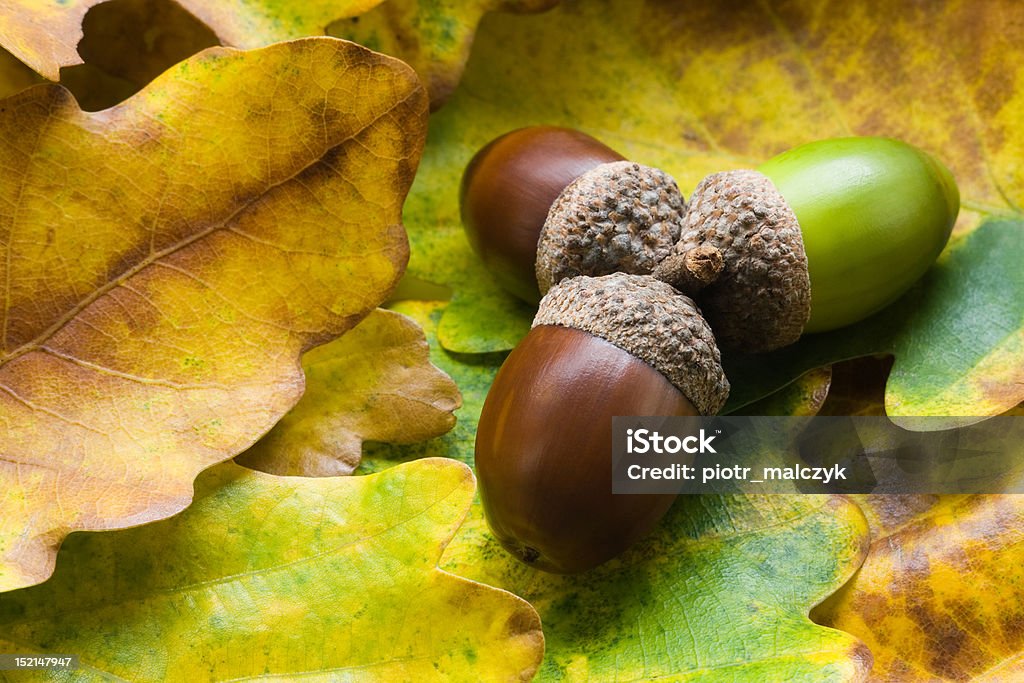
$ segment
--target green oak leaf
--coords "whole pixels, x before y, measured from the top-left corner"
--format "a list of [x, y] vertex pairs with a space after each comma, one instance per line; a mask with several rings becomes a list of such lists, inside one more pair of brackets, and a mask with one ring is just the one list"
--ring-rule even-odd
[[1010, 220], [994, 220], [957, 239], [918, 285], [893, 305], [854, 327], [804, 337], [797, 344], [769, 354], [725, 357], [725, 366], [733, 387], [726, 410], [737, 409], [778, 388], [800, 373], [833, 361], [881, 353], [892, 353], [896, 358], [886, 386], [885, 411], [899, 424], [901, 416], [951, 416], [950, 425], [962, 424], [1007, 411], [1021, 401], [1024, 384], [1024, 256], [1024, 223]]
[[864, 680], [873, 660], [865, 645], [849, 634], [815, 625], [808, 616], [810, 609], [840, 587], [860, 565], [867, 552], [867, 525], [858, 507], [842, 497], [810, 496], [704, 496], [681, 496], [657, 531], [621, 556], [583, 575], [557, 576], [528, 568], [504, 552], [489, 532], [477, 506], [442, 560], [445, 569], [505, 588], [530, 601], [541, 615], [548, 649], [540, 679], [572, 681], [668, 680], [716, 683], [722, 680], [812, 682]]
[[[73, 680], [178, 681], [264, 679], [419, 681], [472, 680], [526, 680], [536, 671], [544, 649], [537, 613], [527, 603], [508, 593], [438, 570], [437, 560], [466, 515], [475, 487], [468, 467], [447, 459], [426, 459], [367, 477], [300, 478], [268, 476], [227, 462], [200, 476], [194, 504], [177, 517], [147, 526], [103, 534], [79, 534], [66, 541], [54, 576], [44, 584], [0, 595], [0, 653], [71, 653], [82, 658]], [[57, 672], [36, 671], [35, 680], [58, 679]]]

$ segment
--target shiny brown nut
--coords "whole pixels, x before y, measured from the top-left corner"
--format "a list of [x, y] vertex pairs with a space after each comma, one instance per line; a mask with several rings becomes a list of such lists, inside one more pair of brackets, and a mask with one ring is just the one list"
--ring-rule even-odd
[[511, 353], [497, 375], [482, 410], [476, 441], [476, 464], [484, 510], [493, 533], [507, 550], [526, 564], [554, 573], [572, 573], [587, 570], [617, 555], [649, 532], [672, 504], [672, 495], [616, 495], [612, 493], [612, 416], [663, 415], [693, 416], [718, 412], [729, 393], [714, 337], [691, 300], [651, 276], [616, 274], [601, 277], [577, 277], [556, 284], [542, 300], [533, 329]]
[[621, 155], [592, 137], [576, 130], [550, 126], [534, 126], [513, 131], [494, 140], [479, 151], [469, 163], [463, 176], [460, 191], [460, 205], [462, 221], [472, 247], [503, 287], [528, 303], [536, 303], [540, 297], [535, 274], [535, 265], [538, 240], [550, 208], [563, 190], [579, 176], [604, 163], [623, 160]]

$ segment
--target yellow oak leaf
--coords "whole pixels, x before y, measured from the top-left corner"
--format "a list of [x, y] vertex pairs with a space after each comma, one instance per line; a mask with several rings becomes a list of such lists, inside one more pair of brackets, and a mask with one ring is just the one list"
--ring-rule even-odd
[[[195, 503], [180, 515], [152, 525], [105, 534], [81, 534], [69, 539], [51, 581], [5, 595], [0, 602], [0, 653], [62, 652], [80, 655], [80, 667], [73, 672], [77, 681], [161, 681], [189, 683], [214, 680], [501, 681], [529, 680], [538, 668], [545, 647], [538, 614], [529, 604], [509, 593], [441, 571], [437, 561], [466, 516], [475, 491], [469, 467], [449, 459], [424, 459], [369, 476], [314, 479], [270, 476], [225, 463], [200, 475]], [[36, 671], [42, 677], [59, 673]]]
[[[202, 0], [175, 0], [179, 5], [207, 24], [224, 44], [242, 48], [262, 47], [274, 42], [309, 36], [323, 35], [328, 24], [335, 20], [362, 13], [378, 4], [382, 0], [306, 0], [291, 3], [268, 0], [220, 0], [213, 2]], [[53, 81], [60, 80], [60, 68], [82, 63], [76, 48], [83, 37], [82, 22], [91, 8], [108, 0], [8, 0], [0, 18], [0, 44], [39, 73]]]
[[870, 680], [910, 682], [940, 681], [1017, 681], [1024, 675], [1024, 501], [1016, 495], [901, 496], [868, 495], [856, 497], [874, 525], [874, 535], [866, 562], [850, 582], [814, 612], [815, 621], [856, 635], [869, 647], [875, 659]]
[[348, 330], [386, 298], [402, 273], [409, 253], [400, 212], [422, 150], [428, 99], [412, 71], [398, 61], [335, 38], [313, 38], [248, 52], [213, 47], [167, 72], [126, 103], [92, 115], [80, 111], [65, 88], [41, 85], [0, 102], [0, 278], [3, 294], [0, 330], [0, 590], [41, 582], [51, 573], [56, 549], [71, 530], [120, 528], [170, 516], [189, 504], [195, 474], [248, 448], [296, 402], [304, 389], [299, 354]]
[[[1024, 612], [1018, 608], [1024, 601], [1024, 531], [1024, 506], [1015, 495], [860, 495], [854, 495], [869, 522], [873, 538], [865, 564], [849, 583], [814, 612], [816, 621], [855, 634], [869, 646], [875, 660], [871, 681], [1009, 681], [1024, 673]], [[833, 386], [821, 413], [831, 415], [884, 416], [884, 385], [892, 364], [892, 357], [860, 358], [833, 366]], [[1020, 408], [1007, 414], [1024, 414]]]
[[[1024, 618], [1005, 608], [1024, 602], [1023, 582], [1009, 576], [1024, 559], [1016, 529], [1024, 519], [1024, 506], [1015, 502], [1015, 496], [855, 495], [872, 529], [873, 541], [865, 564], [851, 582], [814, 612], [817, 621], [856, 634], [867, 643], [875, 658], [872, 681], [1011, 680], [1024, 659], [1024, 629], [994, 629], [994, 625]], [[884, 383], [892, 364], [891, 358], [863, 358], [835, 365], [833, 389], [822, 411], [828, 415], [884, 415]]]
[[434, 110], [449, 98], [461, 78], [480, 19], [490, 11], [529, 13], [544, 11], [558, 4], [559, 0], [358, 0], [140, 0], [12, 0], [13, 8], [0, 17], [0, 44], [45, 77], [69, 86], [86, 110], [102, 109], [121, 101], [166, 68], [204, 48], [218, 44], [249, 49], [299, 37], [329, 35], [349, 39], [408, 62], [426, 83]]
[[363, 441], [369, 440], [393, 443], [412, 443], [429, 439], [448, 432], [455, 424], [454, 410], [461, 406], [461, 397], [455, 383], [443, 372], [430, 364], [428, 346], [421, 328], [409, 318], [391, 311], [377, 310], [345, 335], [304, 355], [302, 363], [306, 379], [306, 391], [294, 408], [264, 437], [236, 460], [241, 464], [274, 474], [313, 476], [348, 475], [360, 464]]

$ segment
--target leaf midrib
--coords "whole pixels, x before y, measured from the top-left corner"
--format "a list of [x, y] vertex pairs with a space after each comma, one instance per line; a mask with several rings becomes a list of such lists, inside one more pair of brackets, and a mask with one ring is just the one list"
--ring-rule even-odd
[[[70, 309], [36, 337], [4, 355], [0, 355], [0, 371], [9, 362], [38, 349], [92, 304], [117, 287], [122, 285], [150, 266], [233, 224], [237, 217], [252, 207], [275, 189], [291, 182], [311, 168], [323, 162], [330, 153], [355, 139], [398, 108], [406, 104], [416, 94], [416, 90], [412, 90], [389, 106], [357, 129], [347, 134], [336, 143], [325, 148], [321, 154], [289, 175], [268, 185], [263, 191], [239, 204], [237, 208], [222, 220], [211, 224], [207, 227], [155, 253], [149, 254], [124, 272], [100, 286]], [[9, 281], [6, 285], [4, 308], [5, 328], [10, 306], [10, 286]], [[15, 225], [11, 225], [12, 243]], [[20, 205], [20, 200], [15, 206], [15, 213]], [[91, 114], [80, 112], [90, 119]]]

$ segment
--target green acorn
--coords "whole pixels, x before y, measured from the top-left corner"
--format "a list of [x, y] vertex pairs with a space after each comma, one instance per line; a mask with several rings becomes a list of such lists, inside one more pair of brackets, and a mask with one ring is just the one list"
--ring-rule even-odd
[[758, 169], [713, 174], [702, 181], [693, 194], [676, 253], [682, 254], [704, 244], [722, 252], [724, 267], [716, 282], [705, 289], [698, 301], [721, 346], [749, 352], [768, 351], [794, 342], [803, 332], [823, 332], [855, 323], [893, 302], [928, 270], [945, 246], [959, 211], [959, 191], [950, 171], [928, 153], [903, 142], [885, 138], [863, 137], [825, 140], [800, 146], [769, 160]]

